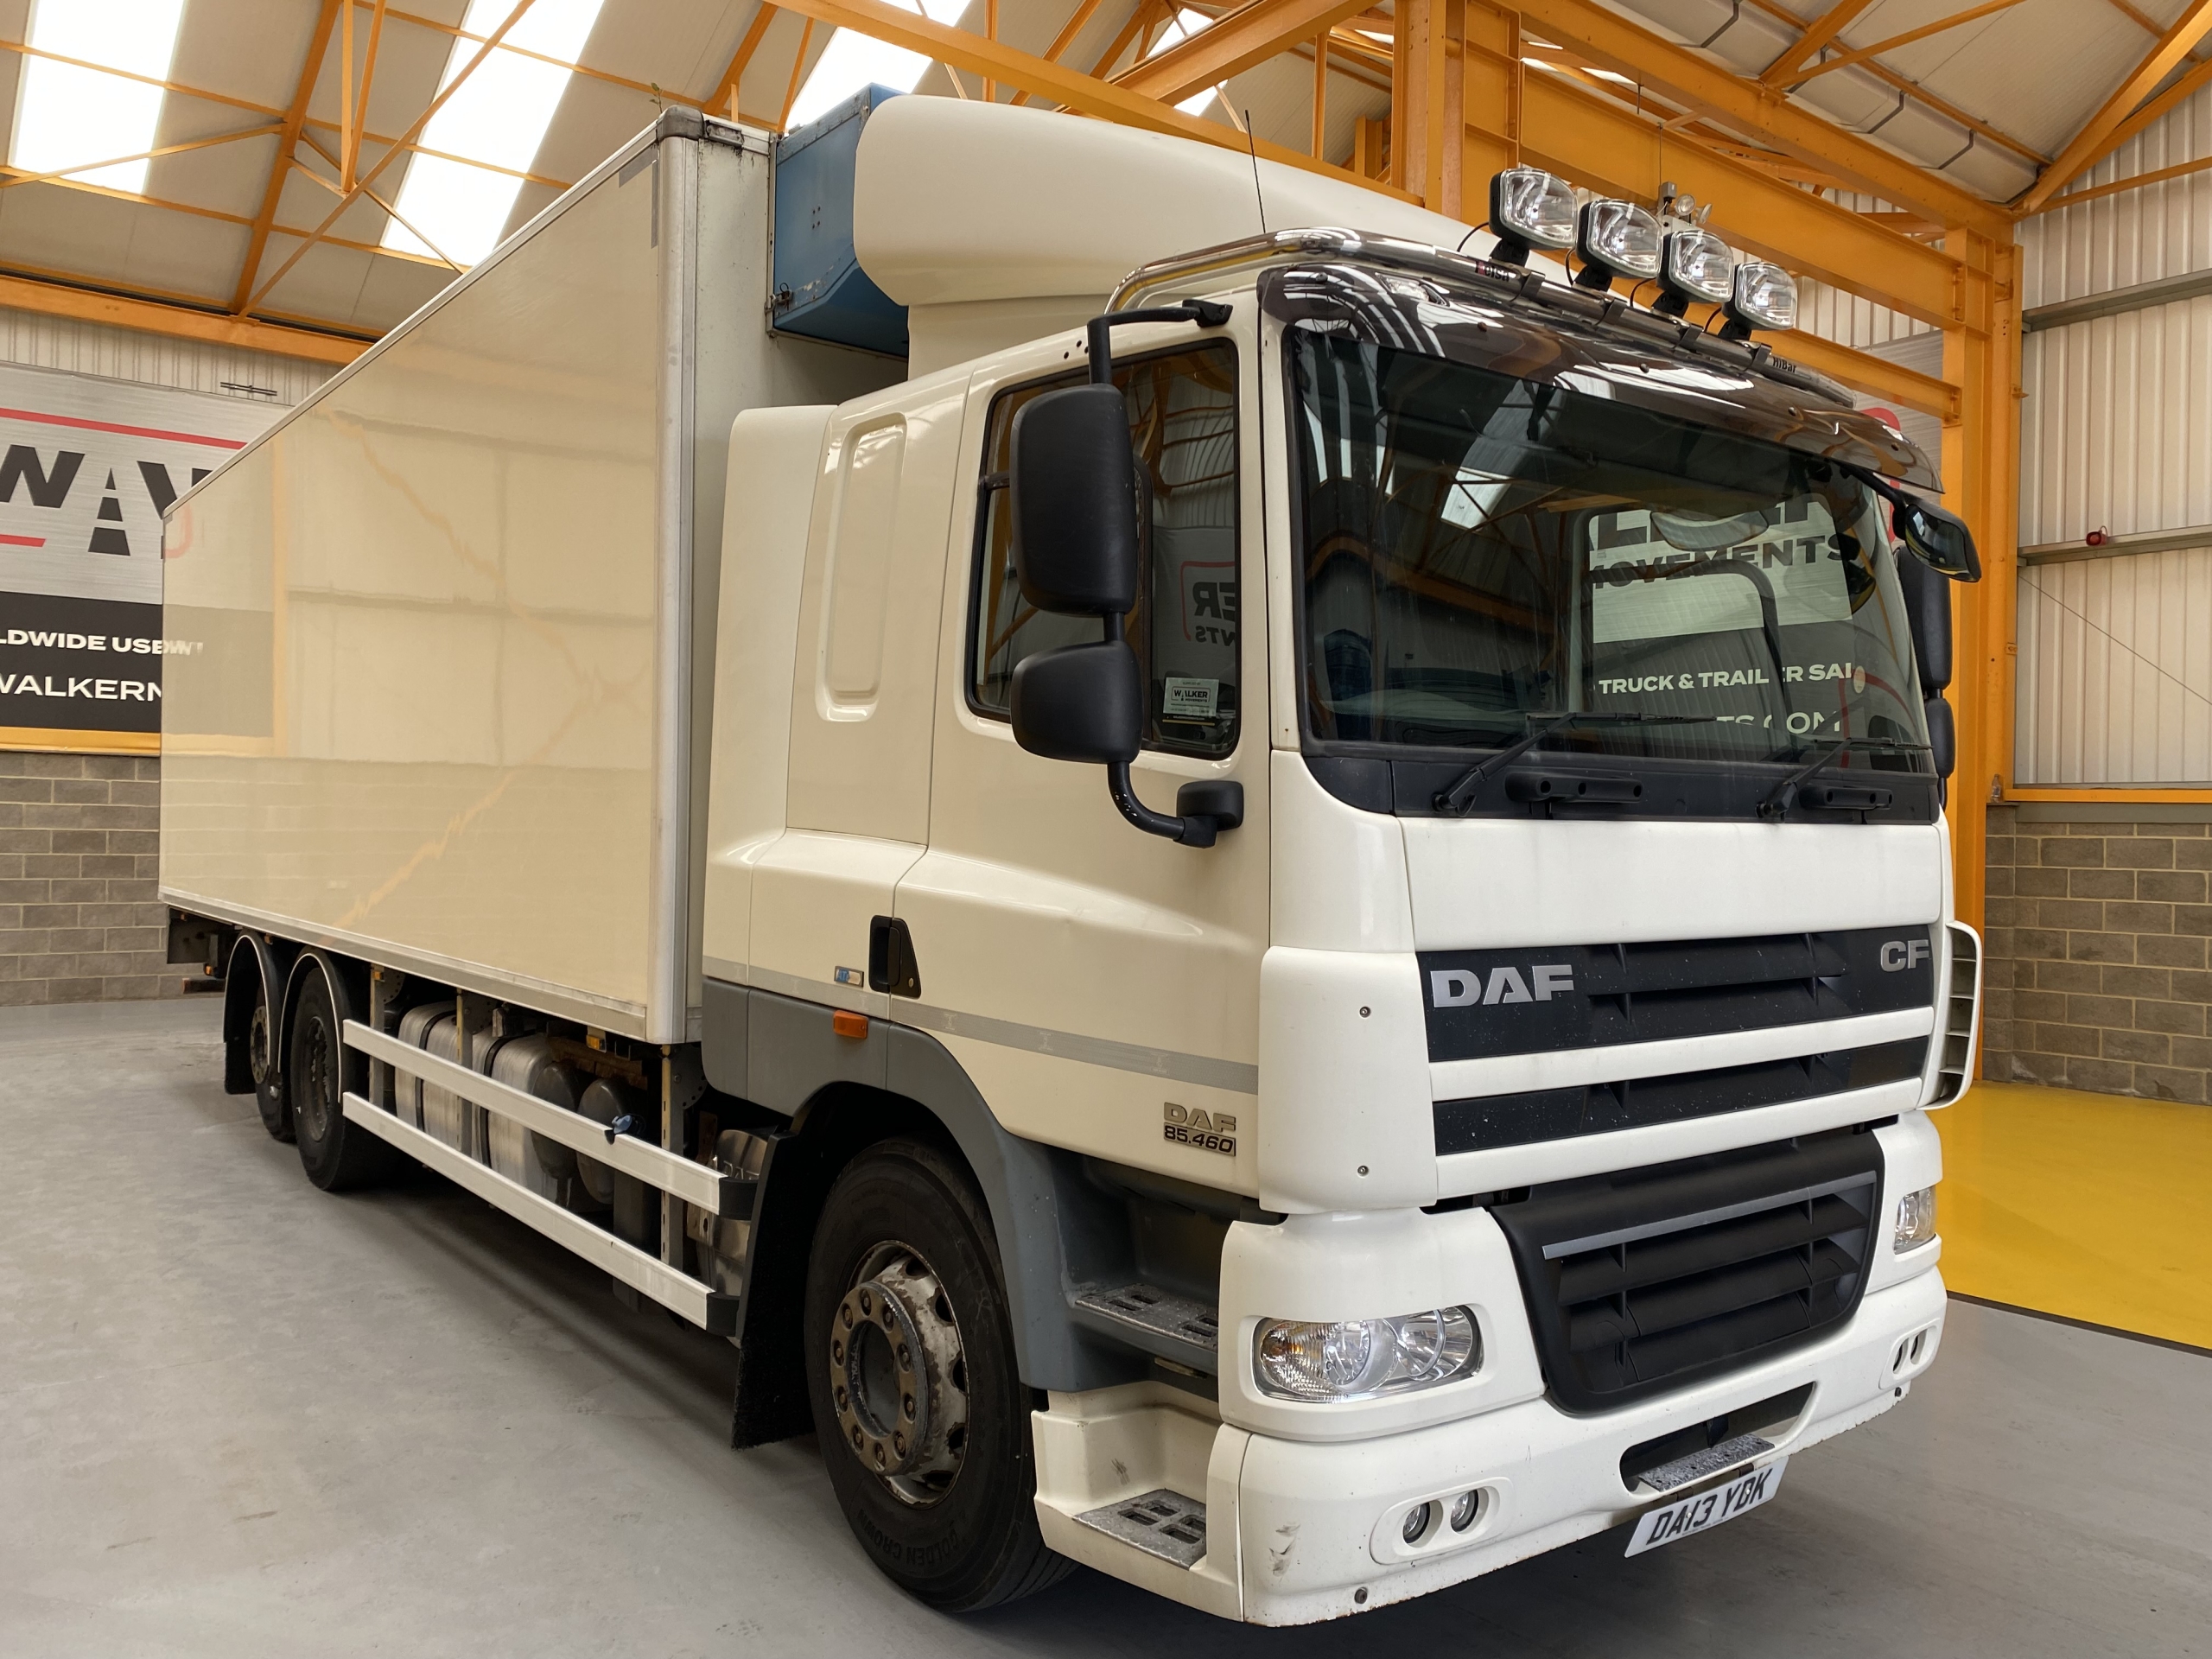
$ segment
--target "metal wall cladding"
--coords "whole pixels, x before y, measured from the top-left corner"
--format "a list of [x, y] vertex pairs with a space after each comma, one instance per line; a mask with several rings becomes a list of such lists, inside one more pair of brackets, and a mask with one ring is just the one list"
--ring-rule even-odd
[[[2212, 779], [2212, 531], [2204, 547], [2027, 566], [2019, 572], [2015, 780], [2023, 785], [2201, 784]], [[2118, 535], [2212, 526], [2212, 295], [2120, 312], [2026, 334], [2023, 343], [2019, 541], [2024, 547], [2079, 541], [2100, 528]], [[2212, 269], [2212, 170], [2044, 213], [2020, 226], [2024, 303], [2032, 308]], [[2200, 92], [2068, 187], [2078, 190], [2212, 156], [2212, 90]]]
[[2200, 784], [2212, 778], [2212, 547], [2028, 566], [2020, 570], [2015, 776], [2023, 785]]
[[[2212, 268], [2212, 171], [2204, 171], [2054, 210], [2021, 222], [2023, 303], [2029, 308]], [[2201, 90], [2066, 188], [2069, 190], [2090, 188], [2212, 156], [2212, 88]]]
[[337, 365], [207, 342], [168, 337], [99, 323], [0, 307], [0, 361], [232, 397], [283, 408], [299, 403], [335, 372]]
[[2028, 334], [2023, 343], [2019, 540], [2025, 546], [2076, 540], [2101, 527], [2117, 535], [2212, 524], [2212, 295], [2089, 320]]

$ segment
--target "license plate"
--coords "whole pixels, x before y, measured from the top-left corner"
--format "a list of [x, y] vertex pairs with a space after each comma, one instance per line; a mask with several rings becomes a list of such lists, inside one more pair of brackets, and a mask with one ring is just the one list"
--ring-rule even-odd
[[1718, 1526], [1766, 1503], [1777, 1494], [1787, 1458], [1745, 1472], [1722, 1485], [1648, 1511], [1639, 1520], [1624, 1554], [1630, 1556]]

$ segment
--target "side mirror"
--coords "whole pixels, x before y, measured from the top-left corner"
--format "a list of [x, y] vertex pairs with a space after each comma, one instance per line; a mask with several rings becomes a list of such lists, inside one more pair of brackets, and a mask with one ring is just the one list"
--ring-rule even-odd
[[1010, 720], [1014, 737], [1023, 749], [1047, 759], [1083, 763], [1127, 765], [1136, 758], [1141, 745], [1143, 700], [1136, 658], [1126, 640], [1115, 640], [1054, 648], [1026, 658], [1014, 667], [1010, 683]]
[[1930, 750], [1930, 757], [1939, 778], [1948, 779], [1953, 772], [1955, 764], [1955, 730], [1952, 710], [1947, 701], [1939, 696], [1928, 697], [1923, 707]]
[[1897, 557], [1897, 570], [1923, 697], [1936, 697], [1948, 686], [1952, 677], [1953, 628], [1950, 583], [1917, 557]]
[[1971, 532], [1962, 519], [1934, 504], [1900, 493], [1893, 495], [1893, 524], [1910, 551], [1934, 570], [1954, 580], [1977, 582], [1981, 579], [1981, 566]]
[[1023, 658], [1011, 677], [1009, 715], [1020, 747], [1043, 758], [1106, 766], [1109, 796], [1125, 819], [1139, 830], [1192, 847], [1207, 847], [1243, 822], [1243, 787], [1234, 780], [1183, 785], [1174, 816], [1147, 807], [1135, 793], [1130, 766], [1142, 747], [1147, 690], [1134, 652], [1124, 636], [1124, 619], [1137, 605], [1143, 573], [1145, 510], [1124, 395], [1113, 381], [1109, 329], [1117, 323], [1186, 321], [1213, 328], [1230, 320], [1227, 305], [1192, 300], [1171, 308], [1132, 310], [1094, 318], [1087, 326], [1090, 383], [1040, 395], [1024, 405], [1013, 420], [1007, 480], [1012, 559], [1019, 590], [1028, 603], [1050, 614], [1097, 617], [1104, 637], [1096, 644], [1059, 647]]
[[1135, 607], [1140, 582], [1141, 547], [1136, 472], [1124, 396], [1113, 385], [1086, 385], [1040, 395], [1019, 410], [1012, 425], [1009, 482], [1012, 560], [1020, 592], [1027, 602], [1049, 613], [1119, 618]]

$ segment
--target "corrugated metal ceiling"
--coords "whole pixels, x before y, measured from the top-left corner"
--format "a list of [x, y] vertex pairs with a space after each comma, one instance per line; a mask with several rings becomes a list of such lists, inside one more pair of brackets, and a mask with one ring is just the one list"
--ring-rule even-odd
[[[1801, 85], [1793, 95], [1805, 105], [1995, 200], [2015, 196], [2124, 79], [2152, 44], [2145, 22], [2164, 28], [2188, 0], [2021, 0], [2002, 10]], [[234, 304], [279, 143], [266, 135], [155, 158], [140, 201], [47, 182], [0, 183], [0, 267], [230, 308]], [[507, 220], [512, 229], [652, 118], [662, 97], [696, 102], [713, 95], [760, 10], [759, 0], [606, 0], [580, 58], [589, 74], [572, 76]], [[451, 277], [444, 264], [381, 249], [386, 212], [365, 197], [347, 208], [323, 242], [293, 257], [339, 199], [313, 175], [334, 176], [340, 106], [340, 53], [334, 39], [321, 58], [299, 158], [287, 175], [252, 284], [255, 313], [377, 334], [406, 315]], [[156, 143], [168, 146], [275, 124], [292, 101], [324, 8], [321, 0], [188, 0]], [[413, 0], [387, 7], [361, 148], [365, 171], [419, 118], [439, 86], [467, 0]], [[1754, 78], [1783, 55], [1834, 0], [1609, 0], [1618, 10]], [[831, 32], [777, 10], [759, 41], [740, 87], [740, 107], [752, 118], [776, 121]], [[1285, 56], [1236, 78], [1227, 95], [1262, 137], [1302, 150], [1311, 140], [1311, 59]], [[1875, 0], [1851, 18], [1823, 55], [1859, 49], [1970, 8], [1974, 0]], [[1375, 68], [1352, 63], [1332, 76], [1325, 155], [1342, 162], [1351, 149], [1353, 118], [1388, 108]], [[1042, 54], [1077, 10], [1072, 0], [1000, 0], [999, 35], [1012, 46]], [[1139, 0], [1104, 0], [1062, 57], [1090, 70], [1123, 33]], [[12, 134], [25, 53], [0, 50], [0, 129]], [[0, 0], [0, 42], [28, 41], [33, 0]], [[376, 181], [377, 194], [394, 200], [407, 163], [403, 156]], [[953, 94], [950, 76], [935, 67], [917, 90]], [[357, 0], [358, 40], [365, 43], [373, 0]], [[985, 5], [975, 0], [963, 26], [982, 32]], [[1229, 119], [1218, 99], [1204, 113]]]

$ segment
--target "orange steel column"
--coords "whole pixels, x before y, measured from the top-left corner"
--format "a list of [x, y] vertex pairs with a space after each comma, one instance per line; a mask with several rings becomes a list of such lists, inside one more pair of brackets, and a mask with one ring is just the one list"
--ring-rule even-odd
[[1963, 257], [1956, 323], [1944, 333], [1944, 378], [1960, 386], [1959, 415], [1945, 425], [1942, 461], [1947, 504], [1967, 520], [1985, 564], [1983, 582], [1955, 589], [1955, 672], [1950, 695], [1958, 728], [1958, 758], [1948, 795], [1956, 912], [1961, 920], [1981, 927], [1986, 894], [1987, 806], [2000, 796], [2011, 765], [2012, 684], [2016, 618], [2019, 340], [2016, 248], [1973, 232], [1955, 230], [1945, 238]]
[[1465, 0], [1401, 0], [1395, 27], [1392, 89], [1390, 182], [1418, 197], [1429, 209], [1460, 218], [1465, 145], [1457, 137], [1465, 129], [1464, 75], [1462, 71]]
[[1463, 77], [1465, 123], [1461, 200], [1466, 219], [1478, 222], [1487, 213], [1487, 181], [1493, 174], [1519, 164], [1523, 66], [1522, 61], [1518, 12], [1475, 0], [1467, 0], [1465, 6]]

